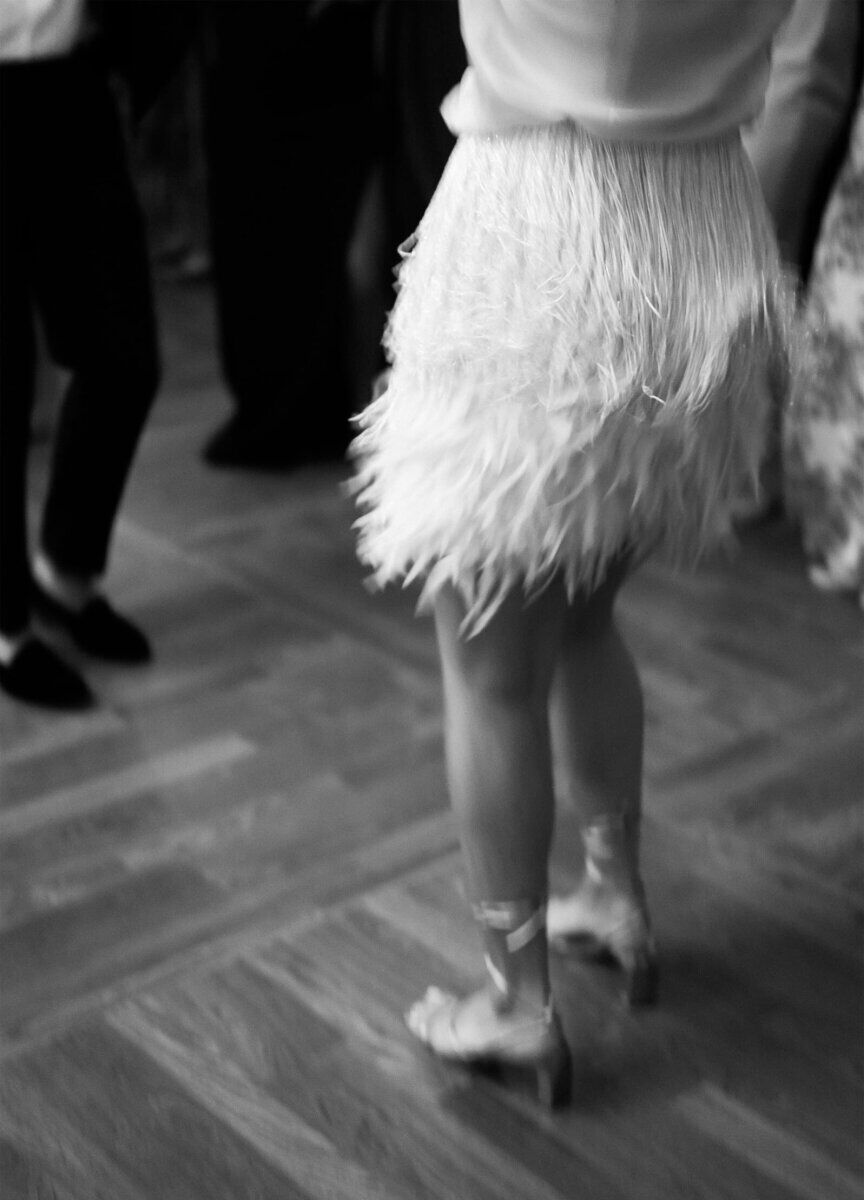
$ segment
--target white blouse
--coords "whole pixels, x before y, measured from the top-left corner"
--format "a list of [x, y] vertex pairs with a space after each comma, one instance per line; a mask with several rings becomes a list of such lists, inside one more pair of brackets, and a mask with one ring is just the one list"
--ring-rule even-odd
[[752, 119], [761, 109], [768, 76], [772, 38], [791, 6], [791, 0], [459, 0], [462, 32], [470, 64], [459, 85], [446, 96], [441, 112], [453, 133], [491, 132], [570, 119], [600, 137], [640, 141], [697, 139], [725, 133]]

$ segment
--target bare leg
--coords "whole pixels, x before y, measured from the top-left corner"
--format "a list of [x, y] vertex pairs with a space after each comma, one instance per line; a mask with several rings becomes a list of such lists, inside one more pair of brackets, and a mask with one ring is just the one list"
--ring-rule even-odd
[[444, 683], [447, 764], [451, 799], [458, 821], [472, 901], [545, 896], [554, 810], [548, 718], [549, 695], [563, 624], [566, 603], [562, 587], [554, 584], [528, 605], [520, 593], [511, 594], [484, 630], [467, 640], [458, 632], [466, 610], [453, 591], [442, 593], [436, 605], [436, 620]]
[[468, 639], [459, 634], [466, 608], [452, 589], [440, 594], [435, 610], [444, 685], [446, 749], [451, 801], [458, 821], [470, 896], [482, 930], [489, 983], [463, 1000], [431, 988], [407, 1015], [411, 1031], [444, 1057], [517, 1066], [534, 1072], [540, 1098], [550, 1105], [566, 1102], [570, 1087], [570, 1054], [551, 1004], [545, 919], [548, 865], [554, 810], [548, 716], [549, 695], [566, 604], [563, 588], [556, 582], [530, 603], [518, 592], [510, 595], [483, 631]]
[[641, 686], [634, 662], [615, 624], [613, 607], [624, 568], [611, 575], [590, 600], [569, 607], [564, 621], [561, 649], [552, 687], [550, 718], [558, 800], [576, 811], [581, 826], [589, 826], [599, 817], [639, 811], [641, 800], [644, 712]]
[[558, 797], [578, 816], [585, 849], [585, 871], [579, 886], [567, 896], [551, 898], [548, 914], [549, 935], [557, 946], [569, 939], [589, 939], [589, 948], [609, 951], [625, 970], [625, 996], [630, 1003], [650, 1003], [656, 995], [656, 969], [649, 917], [639, 867], [644, 712], [641, 687], [633, 660], [613, 620], [612, 607], [625, 567], [623, 563], [585, 604], [569, 608], [565, 621], [561, 654], [553, 684], [550, 712]]

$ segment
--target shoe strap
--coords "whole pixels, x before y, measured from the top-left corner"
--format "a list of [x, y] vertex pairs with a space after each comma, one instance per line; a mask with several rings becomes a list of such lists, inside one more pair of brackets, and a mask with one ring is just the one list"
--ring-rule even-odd
[[627, 855], [632, 836], [637, 826], [638, 819], [628, 812], [624, 811], [599, 817], [583, 827], [581, 833], [589, 869], [593, 863], [602, 870], [602, 864], [613, 861]]
[[496, 965], [488, 953], [484, 955], [484, 961], [488, 974], [500, 996], [505, 998], [509, 996], [509, 986], [506, 978]]
[[505, 944], [509, 953], [515, 953], [526, 945], [546, 927], [546, 904], [545, 900], [538, 905], [533, 901], [483, 902], [473, 905], [474, 917], [482, 926], [505, 933]]
[[[510, 995], [510, 991], [507, 979], [494, 963], [490, 955], [486, 953], [484, 960], [487, 971], [494, 986], [502, 999], [506, 1001]], [[554, 1020], [554, 1007], [550, 996], [549, 1000], [544, 1004], [539, 1017], [528, 1019], [530, 1023], [541, 1024], [548, 1027]]]
[[629, 824], [629, 816], [625, 811], [600, 815], [583, 826], [581, 831], [583, 840], [586, 845], [597, 847], [598, 851], [602, 851], [608, 844], [611, 839], [622, 836], [626, 831]]

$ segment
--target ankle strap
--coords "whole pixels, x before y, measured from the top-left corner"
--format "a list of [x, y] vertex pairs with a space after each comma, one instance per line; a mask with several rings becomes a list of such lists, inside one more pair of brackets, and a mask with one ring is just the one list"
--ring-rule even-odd
[[475, 919], [481, 924], [488, 928], [504, 932], [506, 948], [511, 953], [515, 953], [526, 945], [546, 927], [546, 901], [521, 900], [523, 901], [481, 902], [472, 906]]
[[599, 859], [613, 857], [622, 839], [627, 839], [638, 826], [638, 815], [625, 811], [617, 813], [605, 814], [596, 818], [581, 828], [581, 834], [586, 850], [590, 856]]

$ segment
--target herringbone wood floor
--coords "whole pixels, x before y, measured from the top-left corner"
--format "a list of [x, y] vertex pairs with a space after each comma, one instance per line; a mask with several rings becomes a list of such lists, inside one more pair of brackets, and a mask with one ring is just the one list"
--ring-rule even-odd
[[[620, 610], [642, 668], [648, 702], [645, 868], [662, 953], [662, 1001], [655, 1011], [631, 1015], [617, 1003], [614, 976], [564, 959], [554, 961], [556, 991], [576, 1052], [576, 1105], [550, 1117], [528, 1097], [433, 1062], [409, 1037], [400, 1014], [429, 981], [460, 986], [478, 977], [477, 943], [459, 893], [459, 863], [442, 778], [439, 690], [430, 625], [413, 619], [410, 595], [368, 596], [352, 554], [351, 513], [335, 468], [271, 477], [207, 471], [198, 460], [200, 442], [226, 410], [215, 375], [207, 291], [177, 288], [162, 297], [168, 380], [147, 433], [118, 532], [111, 592], [154, 636], [158, 660], [145, 671], [90, 670], [103, 702], [91, 716], [54, 718], [2, 701], [2, 1075], [0, 1079], [0, 1177], [3, 1196], [98, 1200], [366, 1200], [671, 1200], [847, 1200], [862, 1194], [861, 832], [864, 626], [854, 605], [813, 592], [805, 582], [793, 532], [779, 524], [749, 535], [739, 558], [681, 579], [650, 565], [627, 587]], [[555, 854], [555, 881], [576, 877], [576, 831], [561, 820]]]

